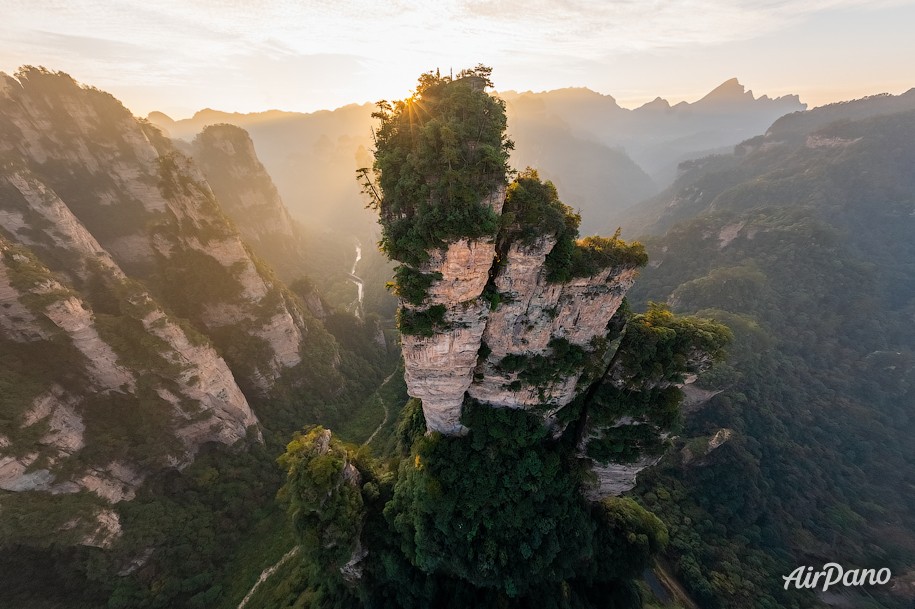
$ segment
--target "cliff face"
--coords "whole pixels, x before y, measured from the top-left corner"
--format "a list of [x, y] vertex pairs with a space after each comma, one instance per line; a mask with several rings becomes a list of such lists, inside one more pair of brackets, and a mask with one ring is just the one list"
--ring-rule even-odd
[[[647, 257], [641, 244], [597, 236], [579, 239], [580, 215], [560, 201], [556, 188], [528, 167], [506, 186], [508, 152], [513, 146], [505, 137], [504, 103], [487, 95], [479, 83], [489, 83], [484, 72], [455, 80], [426, 74], [409, 100], [379, 105], [373, 182], [368, 169], [361, 170], [364, 190], [380, 213], [383, 251], [402, 263], [395, 271], [394, 290], [402, 298], [399, 316], [408, 393], [421, 401], [427, 431], [454, 436], [469, 433], [462, 423], [463, 408], [482, 406], [527, 410], [541, 418], [553, 440], [563, 437], [563, 444], [576, 447], [575, 456], [592, 469], [592, 481], [580, 481], [586, 496], [594, 500], [631, 489], [640, 470], [657, 461], [667, 445], [668, 432], [675, 425], [683, 392], [671, 387], [705, 368], [727, 339], [726, 329], [697, 319], [680, 319], [665, 310], [653, 309], [640, 316], [619, 308]], [[417, 118], [416, 106], [423, 108], [423, 118]]]
[[305, 259], [305, 240], [301, 228], [291, 217], [273, 181], [258, 158], [251, 137], [242, 128], [227, 124], [207, 126], [194, 140], [190, 148], [194, 160], [201, 169], [218, 200], [221, 208], [233, 222], [246, 244], [284, 278], [295, 278], [301, 275]]
[[[67, 76], [29, 68], [12, 77], [0, 73], [0, 398], [0, 489], [19, 492], [90, 493], [109, 503], [131, 499], [147, 475], [165, 467], [184, 467], [206, 442], [230, 444], [259, 433], [258, 420], [240, 386], [267, 393], [278, 379], [302, 362], [301, 352], [314, 323], [254, 255], [225, 215], [202, 173], [154, 129], [135, 119], [110, 95], [79, 85]], [[252, 239], [291, 234], [288, 216], [277, 199], [274, 219], [257, 226], [244, 222]], [[113, 535], [120, 527], [104, 509], [97, 514], [98, 525]], [[244, 155], [254, 154], [244, 137], [238, 145]], [[238, 194], [241, 207], [255, 196], [249, 192]], [[230, 170], [250, 175], [240, 164], [227, 162]], [[258, 182], [256, 186], [268, 194], [276, 192]]]
[[[446, 332], [438, 332], [430, 336], [402, 335], [402, 350], [405, 363], [405, 378], [410, 396], [421, 398], [428, 428], [448, 434], [459, 434], [465, 431], [459, 420], [465, 394], [470, 386], [489, 312], [489, 305], [481, 296], [487, 284], [496, 253], [494, 239], [459, 239], [440, 250], [429, 252], [429, 260], [420, 267], [420, 272], [428, 274], [438, 273], [439, 278], [428, 287], [426, 299], [419, 307], [402, 302], [405, 308], [415, 310], [438, 306], [445, 307], [444, 322], [451, 330]], [[500, 214], [504, 202], [505, 188], [500, 186], [480, 203]]]
[[[407, 384], [410, 395], [421, 399], [428, 429], [449, 435], [465, 432], [460, 422], [462, 406], [467, 396], [490, 406], [544, 410], [549, 414], [569, 404], [583, 389], [579, 384], [588, 356], [602, 356], [600, 340], [608, 334], [607, 326], [635, 278], [636, 264], [621, 264], [599, 269], [592, 275], [563, 282], [549, 281], [546, 258], [557, 242], [555, 235], [542, 235], [531, 245], [513, 241], [497, 260], [494, 240], [456, 240], [445, 248], [429, 253], [429, 261], [418, 269], [425, 274], [439, 273], [440, 277], [431, 284], [421, 305], [401, 302], [407, 310], [427, 310], [438, 305], [445, 308], [443, 328], [429, 336], [404, 335], [402, 339]], [[577, 365], [552, 369], [541, 379], [534, 380], [525, 375], [537, 357], [546, 360], [554, 355], [556, 340], [585, 354]], [[490, 293], [498, 295], [495, 303], [482, 295], [488, 284]], [[500, 212], [503, 204], [500, 200], [494, 209]]]
[[503, 300], [491, 314], [483, 338], [490, 352], [477, 369], [469, 394], [479, 401], [497, 406], [529, 408], [539, 406], [548, 406], [553, 409], [568, 405], [577, 394], [577, 383], [584, 369], [577, 368], [550, 380], [547, 385], [538, 387], [519, 381], [519, 371], [505, 369], [499, 364], [506, 356], [549, 356], [552, 352], [550, 342], [562, 338], [572, 345], [593, 351], [595, 347], [592, 342], [607, 335], [607, 324], [618, 308], [636, 276], [636, 268], [629, 266], [604, 268], [591, 277], [577, 278], [565, 283], [548, 282], [545, 259], [557, 242], [552, 236], [542, 236], [532, 247], [514, 242], [509, 248], [504, 262], [494, 276], [494, 285]]
[[[180, 316], [199, 323], [217, 337], [241, 330], [257, 337], [264, 343], [247, 381], [264, 390], [287, 369], [298, 363], [304, 323], [283, 298], [280, 287], [259, 269], [246, 244], [226, 219], [202, 173], [153, 128], [137, 120], [110, 95], [81, 86], [65, 75], [47, 73], [40, 69], [26, 69], [14, 78], [0, 74], [4, 86], [0, 92], [0, 153], [7, 182], [20, 194], [11, 198], [18, 208], [5, 210], [2, 226], [25, 243], [32, 222], [63, 222], [69, 239], [83, 239], [71, 227], [78, 225], [96, 241], [82, 244], [94, 248], [131, 277], [151, 283], [158, 299]], [[59, 247], [53, 229], [41, 247]], [[41, 200], [58, 198], [45, 213], [40, 211]], [[62, 255], [58, 255], [53, 268], [70, 268]], [[59, 213], [63, 206], [70, 211], [70, 219]]]

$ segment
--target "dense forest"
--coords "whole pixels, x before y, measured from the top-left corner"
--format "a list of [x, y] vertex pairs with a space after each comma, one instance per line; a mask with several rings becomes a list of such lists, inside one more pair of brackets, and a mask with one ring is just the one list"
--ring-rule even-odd
[[[915, 118], [912, 95], [883, 96], [791, 114], [729, 153], [685, 162], [673, 187], [619, 216], [638, 241], [579, 235], [581, 217], [535, 169], [513, 170], [505, 104], [488, 93], [490, 70], [481, 65], [454, 78], [423, 74], [411, 99], [377, 104], [374, 165], [359, 171], [359, 185], [381, 221], [381, 256], [369, 257], [371, 314], [356, 315], [347, 278], [306, 277], [349, 259], [354, 245], [298, 228], [257, 234], [243, 207], [256, 199], [258, 217], [289, 218], [246, 133], [233, 127], [208, 128], [192, 145], [173, 142], [106, 94], [40, 68], [19, 72], [28, 104], [0, 98], [0, 272], [9, 285], [0, 314], [21, 324], [36, 316], [38, 330], [24, 340], [14, 325], [0, 325], [0, 437], [6, 460], [32, 458], [28, 476], [47, 466], [62, 479], [120, 460], [144, 474], [132, 499], [110, 503], [94, 493], [12, 489], [0, 490], [0, 605], [26, 609], [249, 608], [605, 607], [820, 608], [833, 602], [872, 609], [907, 609], [915, 573], [915, 448], [908, 436], [915, 394], [915, 196]], [[431, 257], [457, 239], [492, 240], [497, 258], [481, 297], [489, 314], [513, 303], [493, 282], [514, 247], [535, 247], [546, 238], [556, 242], [543, 261], [547, 290], [615, 268], [641, 273], [599, 338], [582, 346], [554, 337], [540, 353], [503, 356], [497, 370], [515, 379], [501, 389], [539, 393], [542, 402], [529, 408], [495, 408], [466, 396], [461, 436], [428, 432], [421, 400], [409, 398], [397, 334], [417, 341], [459, 328], [426, 299], [441, 275], [422, 271]], [[235, 442], [204, 441], [188, 458], [166, 399], [196, 383], [153, 331], [173, 322], [192, 347], [217, 357], [259, 421]], [[48, 306], [72, 298], [119, 365], [143, 381], [99, 390], [89, 360], [50, 321]], [[799, 566], [832, 562], [851, 568], [891, 568], [895, 585], [844, 592], [839, 598], [784, 587], [783, 577]], [[76, 404], [86, 443], [65, 456], [49, 450], [50, 419], [24, 423], [41, 392], [51, 385], [86, 398]], [[302, 333], [295, 364], [271, 374], [272, 346], [263, 332], [281, 313]], [[637, 485], [622, 496], [594, 496], [600, 465], [639, 471]], [[27, 114], [49, 118], [42, 154], [25, 153]], [[108, 539], [86, 534], [85, 513], [116, 519], [120, 533]], [[577, 397], [559, 409], [546, 402], [553, 387], [574, 376]], [[207, 251], [237, 240], [242, 258], [226, 265]], [[201, 402], [180, 394], [186, 421], [201, 415]], [[381, 279], [393, 274], [390, 289], [403, 305], [396, 321]], [[229, 149], [246, 150], [244, 175], [221, 154]], [[87, 231], [73, 240], [47, 209]], [[167, 212], [145, 208], [150, 191], [170, 206]], [[483, 201], [505, 188], [501, 214]], [[23, 194], [24, 185], [40, 184], [40, 205]], [[251, 277], [265, 285], [263, 295], [250, 296]], [[481, 368], [491, 353], [484, 342], [476, 355]], [[213, 320], [240, 311], [232, 324]]]
[[[666, 555], [702, 607], [810, 607], [819, 601], [812, 592], [785, 591], [781, 577], [800, 565], [818, 566], [834, 560], [850, 568], [890, 568], [901, 581], [910, 576], [915, 555], [912, 470], [915, 454], [908, 431], [913, 395], [912, 319], [915, 290], [911, 233], [915, 208], [913, 175], [915, 118], [911, 111], [881, 115], [895, 99], [879, 98], [825, 108], [780, 120], [768, 134], [739, 146], [735, 154], [692, 163], [665, 197], [669, 205], [654, 226], [671, 226], [671, 216], [680, 216], [664, 234], [644, 239], [652, 262], [632, 291], [633, 304], [662, 299], [679, 312], [694, 312], [726, 322], [736, 336], [728, 362], [710, 370], [705, 379], [724, 388], [688, 419], [681, 449], [640, 479], [637, 497], [666, 523], [672, 539]], [[849, 601], [863, 607], [908, 607], [903, 586], [893, 596], [885, 587], [866, 591]], [[707, 456], [697, 455], [696, 441], [730, 429], [731, 440]]]

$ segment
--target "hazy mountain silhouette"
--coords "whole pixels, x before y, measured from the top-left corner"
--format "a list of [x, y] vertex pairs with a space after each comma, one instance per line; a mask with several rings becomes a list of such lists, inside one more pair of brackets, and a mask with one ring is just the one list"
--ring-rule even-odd
[[[557, 182], [567, 204], [582, 211], [584, 233], [603, 229], [607, 218], [653, 194], [673, 180], [679, 162], [729, 148], [762, 131], [781, 115], [804, 108], [796, 96], [756, 98], [733, 78], [693, 104], [682, 102], [673, 106], [659, 98], [633, 111], [619, 106], [613, 97], [585, 89], [563, 89], [540, 93], [501, 92], [508, 106], [509, 133], [517, 145], [511, 162], [520, 169], [535, 164], [545, 177]], [[190, 140], [207, 125], [222, 123], [235, 124], [249, 131], [259, 155], [293, 215], [312, 227], [355, 235], [362, 240], [374, 240], [375, 219], [363, 209], [365, 202], [354, 179], [355, 169], [371, 164], [372, 104], [351, 105], [331, 111], [300, 113], [273, 110], [251, 114], [229, 113], [205, 108], [191, 118], [177, 121], [160, 112], [150, 113], [149, 120], [176, 138]]]
[[[688, 441], [681, 461], [671, 460], [640, 479], [647, 504], [667, 523], [689, 516], [694, 527], [672, 531], [667, 557], [683, 585], [701, 607], [815, 606], [783, 586], [779, 577], [805, 561], [892, 565], [893, 573], [911, 573], [915, 564], [915, 487], [911, 484], [915, 454], [909, 426], [915, 395], [913, 316], [915, 312], [915, 172], [915, 93], [896, 96], [878, 96], [782, 117], [767, 133], [736, 146], [735, 152], [688, 163], [675, 184], [649, 204], [632, 209], [643, 213], [641, 231], [653, 233], [643, 239], [650, 261], [627, 298], [635, 309], [649, 301], [666, 301], [676, 312], [708, 315], [728, 324], [736, 335], [727, 364], [714, 373], [725, 388], [684, 423], [683, 437], [730, 431], [728, 445], [695, 462]], [[863, 592], [845, 591], [848, 607], [910, 608], [911, 591], [887, 585]], [[681, 493], [674, 502], [657, 500], [661, 485]], [[740, 576], [742, 585], [736, 588], [717, 575], [727, 570]]]
[[681, 102], [673, 105], [660, 97], [638, 108], [631, 110], [620, 107], [614, 98], [585, 88], [564, 89], [540, 93], [508, 91], [501, 94], [509, 104], [516, 105], [539, 99], [545, 111], [564, 118], [577, 136], [623, 150], [662, 187], [675, 179], [677, 163], [728, 147], [765, 130], [777, 118], [787, 113], [804, 110], [806, 106], [795, 94], [772, 99], [764, 95], [757, 98], [734, 78], [723, 83], [694, 103]]
[[671, 187], [653, 198], [611, 217], [604, 228], [620, 225], [628, 235], [649, 234], [660, 234], [679, 221], [690, 218], [700, 213], [719, 209], [723, 203], [717, 197], [723, 189], [734, 187], [760, 175], [764, 166], [769, 171], [781, 171], [780, 161], [803, 150], [836, 147], [841, 143], [819, 132], [827, 126], [915, 110], [915, 88], [901, 95], [877, 95], [856, 100], [831, 104], [807, 111], [788, 114], [775, 121], [765, 133], [741, 142], [727, 153], [690, 161], [681, 165], [681, 175]]

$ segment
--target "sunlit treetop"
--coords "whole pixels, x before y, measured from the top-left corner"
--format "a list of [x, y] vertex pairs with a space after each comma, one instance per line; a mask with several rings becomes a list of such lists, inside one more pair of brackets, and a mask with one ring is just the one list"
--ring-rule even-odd
[[427, 258], [429, 250], [445, 247], [448, 241], [461, 238], [495, 237], [499, 225], [498, 216], [483, 200], [506, 182], [509, 152], [514, 146], [506, 136], [505, 103], [485, 92], [492, 85], [490, 68], [481, 65], [461, 72], [454, 78], [433, 71], [421, 75], [413, 96], [396, 102], [379, 101], [373, 116], [381, 122], [375, 132], [375, 161], [371, 170], [366, 168], [359, 171], [364, 189], [371, 199], [370, 207], [379, 210], [382, 227], [381, 248], [392, 258], [416, 265]]

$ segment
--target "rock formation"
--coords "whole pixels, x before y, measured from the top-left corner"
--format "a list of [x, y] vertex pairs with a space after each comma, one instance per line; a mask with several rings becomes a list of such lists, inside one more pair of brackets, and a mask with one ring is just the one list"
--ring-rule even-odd
[[[466, 434], [461, 413], [468, 400], [493, 407], [529, 410], [541, 416], [556, 438], [569, 429], [578, 436], [579, 457], [591, 462], [597, 482], [584, 490], [592, 500], [626, 491], [634, 485], [637, 472], [658, 460], [658, 449], [672, 420], [659, 416], [609, 416], [602, 404], [591, 411], [587, 394], [624, 387], [665, 404], [677, 395], [657, 393], [674, 383], [680, 373], [700, 371], [698, 362], [680, 371], [678, 360], [665, 363], [665, 379], [654, 379], [619, 353], [629, 314], [611, 324], [646, 257], [640, 244], [625, 244], [618, 236], [578, 238], [579, 216], [559, 201], [555, 187], [528, 168], [508, 184], [504, 164], [510, 144], [504, 138], [504, 105], [485, 94], [479, 77], [453, 79], [428, 76], [411, 99], [380, 107], [374, 182], [364, 170], [364, 187], [381, 213], [382, 248], [401, 264], [396, 273], [394, 289], [401, 298], [400, 324], [408, 394], [421, 400], [427, 431], [453, 436]], [[609, 445], [623, 437], [614, 428], [643, 424], [651, 451]], [[697, 357], [707, 345], [692, 345], [687, 325], [681, 341], [671, 350], [695, 349]], [[415, 106], [423, 108], [423, 135], [417, 136]], [[426, 134], [441, 132], [441, 138], [425, 140]], [[574, 412], [560, 413], [578, 399]], [[488, 145], [488, 156], [477, 154]]]
[[[65, 74], [25, 67], [14, 77], [0, 73], [0, 351], [2, 355], [3, 421], [0, 431], [0, 489], [19, 492], [92, 493], [109, 503], [130, 499], [148, 474], [164, 467], [184, 467], [205, 442], [232, 444], [258, 432], [258, 420], [241, 388], [263, 394], [300, 362], [307, 335], [316, 336], [311, 319], [252, 253], [244, 239], [277, 242], [276, 236], [294, 238], [292, 222], [258, 161], [245, 133], [231, 133], [211, 144], [238, 153], [222, 159], [239, 180], [254, 178], [249, 191], [239, 191], [221, 207], [198, 167], [153, 127], [136, 119], [110, 95], [78, 84]], [[262, 217], [262, 224], [245, 220], [241, 236], [225, 214], [239, 209]], [[254, 202], [258, 195], [267, 200], [272, 216]], [[111, 519], [99, 517], [99, 525], [112, 532]], [[108, 536], [95, 535], [93, 543], [107, 543]], [[333, 360], [332, 344], [322, 352]]]

